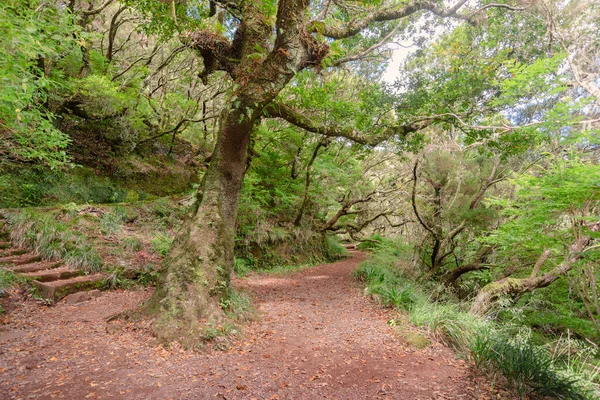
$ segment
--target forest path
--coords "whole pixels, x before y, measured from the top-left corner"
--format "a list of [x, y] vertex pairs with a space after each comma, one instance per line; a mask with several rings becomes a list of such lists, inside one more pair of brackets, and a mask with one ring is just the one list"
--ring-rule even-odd
[[159, 346], [147, 332], [131, 326], [116, 333], [108, 333], [104, 319], [121, 310], [132, 308], [150, 296], [151, 290], [105, 292], [101, 297], [74, 305], [59, 304], [50, 308], [42, 308], [34, 302], [28, 302], [12, 311], [0, 327], [0, 398], [133, 399], [477, 399], [489, 399], [492, 395], [473, 381], [469, 369], [446, 348], [438, 344], [418, 351], [404, 345], [387, 323], [389, 315], [363, 296], [360, 285], [350, 275], [365, 255], [354, 252], [350, 258], [284, 275], [255, 275], [235, 282], [237, 286], [250, 289], [261, 317], [247, 328], [244, 336], [227, 351], [212, 351], [208, 354], [197, 354], [175, 349], [168, 351]]

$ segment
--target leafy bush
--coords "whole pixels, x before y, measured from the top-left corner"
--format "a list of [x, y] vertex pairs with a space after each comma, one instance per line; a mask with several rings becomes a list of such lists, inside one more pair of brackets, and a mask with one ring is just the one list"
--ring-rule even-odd
[[73, 33], [76, 29], [71, 14], [59, 11], [58, 7], [49, 6], [38, 0], [26, 2], [7, 0], [0, 4], [0, 46], [3, 50], [0, 54], [0, 117], [0, 133], [7, 134], [11, 144], [4, 146], [0, 144], [0, 150], [6, 150], [13, 157], [45, 163], [53, 168], [66, 165], [69, 161], [65, 149], [69, 142], [68, 136], [54, 127], [52, 123], [53, 115], [45, 107], [49, 89], [62, 84], [61, 80], [45, 74], [37, 61], [42, 59], [52, 62], [62, 54], [71, 52], [75, 44]]
[[251, 319], [255, 316], [255, 311], [252, 305], [251, 297], [246, 292], [229, 287], [226, 296], [222, 298], [220, 306], [227, 314], [231, 318], [238, 321], [246, 321]]
[[142, 244], [140, 240], [135, 237], [126, 237], [123, 241], [122, 245], [125, 250], [129, 252], [135, 252], [141, 250], [142, 246]]
[[326, 244], [327, 252], [326, 250], [327, 258], [333, 260], [343, 258], [346, 254], [346, 249], [341, 245], [337, 236], [327, 235], [325, 239], [326, 239]]
[[101, 219], [100, 225], [100, 229], [103, 234], [108, 234], [117, 233], [121, 231], [122, 225], [125, 220], [126, 216], [123, 210], [116, 208], [110, 212], [104, 214]]
[[4, 269], [0, 269], [0, 297], [3, 295], [5, 291], [20, 281], [21, 277], [20, 279], [14, 272]]
[[244, 277], [250, 273], [255, 262], [248, 257], [244, 258], [238, 258], [236, 257], [234, 261], [234, 269], [236, 273], [239, 277]]
[[499, 332], [487, 329], [474, 334], [471, 343], [471, 354], [478, 367], [500, 372], [510, 385], [515, 388], [521, 397], [526, 394], [536, 394], [561, 399], [586, 399], [585, 391], [578, 382], [579, 378], [560, 370], [554, 359], [546, 349], [534, 345], [528, 341], [516, 341]]

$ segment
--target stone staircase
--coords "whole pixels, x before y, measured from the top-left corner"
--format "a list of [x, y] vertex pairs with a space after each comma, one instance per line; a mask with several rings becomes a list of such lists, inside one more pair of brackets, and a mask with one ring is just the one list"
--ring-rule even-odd
[[91, 298], [87, 293], [78, 293], [90, 291], [97, 295], [99, 289], [105, 286], [106, 275], [101, 273], [85, 275], [82, 271], [70, 268], [61, 261], [49, 261], [24, 249], [15, 248], [10, 241], [9, 227], [6, 220], [0, 218], [0, 268], [9, 270], [31, 281], [37, 291], [38, 295], [51, 303], [55, 303], [66, 296], [73, 294], [71, 297], [77, 302]]

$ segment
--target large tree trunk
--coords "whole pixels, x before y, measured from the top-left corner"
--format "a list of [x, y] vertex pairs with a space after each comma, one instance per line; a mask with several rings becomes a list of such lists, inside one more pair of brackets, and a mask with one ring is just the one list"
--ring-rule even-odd
[[243, 5], [243, 22], [236, 33], [239, 43], [235, 40], [228, 48], [215, 46], [215, 40], [219, 43], [226, 39], [216, 38], [213, 33], [201, 32], [186, 39], [188, 45], [198, 50], [204, 58], [205, 73], [210, 73], [218, 54], [221, 67], [229, 61], [228, 52], [239, 53], [239, 65], [229, 65], [224, 69], [229, 71], [235, 83], [230, 103], [220, 116], [217, 142], [195, 206], [188, 220], [177, 235], [173, 248], [163, 263], [160, 282], [154, 295], [141, 311], [155, 317], [154, 332], [161, 342], [176, 341], [188, 347], [201, 342], [203, 329], [210, 324], [219, 324], [225, 320], [226, 316], [221, 306], [228, 296], [231, 275], [233, 271], [235, 228], [239, 198], [248, 155], [248, 149], [254, 124], [259, 122], [264, 108], [274, 99], [296, 73], [309, 65], [319, 64], [328, 47], [319, 47], [315, 39], [304, 31], [304, 25], [300, 23], [309, 1], [280, 2], [277, 13], [276, 34], [273, 50], [259, 62], [254, 56], [257, 48], [268, 48], [273, 31], [270, 19], [261, 14], [260, 1]]
[[164, 261], [160, 283], [154, 295], [144, 309], [147, 313], [156, 316], [154, 331], [158, 339], [163, 342], [177, 341], [187, 346], [191, 346], [201, 341], [202, 329], [209, 323], [217, 324], [223, 321], [225, 316], [221, 306], [222, 302], [228, 295], [230, 279], [233, 267], [233, 253], [238, 202], [242, 183], [246, 168], [247, 150], [254, 122], [246, 116], [242, 117], [242, 107], [225, 110], [220, 119], [220, 131], [209, 168], [205, 175], [203, 187], [197, 194], [197, 202], [193, 208], [189, 218], [178, 233], [172, 250]]

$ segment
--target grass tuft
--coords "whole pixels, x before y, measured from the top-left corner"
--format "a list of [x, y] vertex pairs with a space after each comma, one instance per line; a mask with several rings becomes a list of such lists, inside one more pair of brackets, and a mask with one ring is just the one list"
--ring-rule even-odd
[[55, 260], [63, 259], [67, 265], [80, 269], [89, 273], [99, 272], [103, 264], [99, 255], [84, 235], [68, 228], [65, 224], [56, 220], [53, 216], [39, 214], [33, 211], [26, 211], [19, 213], [10, 213], [8, 218], [12, 226], [11, 233], [11, 238], [14, 244], [34, 251], [46, 259]]
[[165, 233], [159, 233], [152, 238], [150, 242], [152, 250], [157, 253], [164, 257], [167, 255], [171, 248], [173, 243], [173, 238]]

